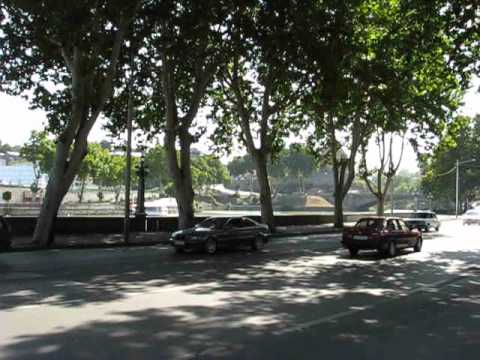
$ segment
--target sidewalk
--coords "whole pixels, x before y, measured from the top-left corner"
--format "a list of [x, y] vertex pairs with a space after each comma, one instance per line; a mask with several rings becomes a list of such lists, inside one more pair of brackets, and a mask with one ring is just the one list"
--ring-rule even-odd
[[[55, 243], [50, 249], [81, 248], [97, 248], [127, 246], [142, 246], [164, 244], [168, 244], [168, 240], [170, 236], [170, 232], [150, 232], [148, 233], [131, 233], [130, 240], [128, 245], [124, 241], [123, 234], [76, 234], [66, 235], [60, 234], [55, 236]], [[321, 225], [295, 226], [281, 226], [277, 228], [277, 232], [271, 235], [271, 238], [277, 238], [299, 236], [304, 236], [317, 234], [340, 233], [342, 229], [333, 228], [331, 224], [323, 224]], [[12, 251], [25, 251], [34, 250], [37, 248], [32, 244], [31, 237], [25, 236], [14, 237], [12, 243]]]
[[[131, 233], [130, 240], [128, 246], [123, 239], [123, 234], [87, 234], [81, 235], [77, 234], [67, 235], [57, 235], [55, 239], [55, 243], [52, 249], [79, 248], [99, 248], [129, 246], [143, 246], [163, 244], [168, 244], [168, 240], [170, 236], [170, 232], [150, 232], [148, 233]], [[332, 224], [323, 224], [319, 225], [303, 225], [281, 226], [277, 227], [277, 232], [271, 235], [272, 239], [278, 238], [341, 233], [343, 229], [334, 228]], [[36, 250], [35, 246], [31, 243], [31, 237], [22, 236], [14, 238], [12, 244], [12, 251], [21, 251]], [[439, 216], [441, 221], [451, 221], [455, 220], [455, 216]], [[346, 223], [345, 226], [351, 226], [355, 223]]]

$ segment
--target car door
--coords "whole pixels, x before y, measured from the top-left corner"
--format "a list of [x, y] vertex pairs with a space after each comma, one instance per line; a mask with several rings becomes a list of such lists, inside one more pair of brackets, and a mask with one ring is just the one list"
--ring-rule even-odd
[[402, 236], [402, 234], [399, 228], [397, 221], [394, 219], [388, 219], [387, 222], [386, 227], [388, 234], [388, 239], [393, 242], [399, 247], [403, 246], [402, 241], [403, 241]]
[[226, 223], [225, 228], [226, 230], [223, 237], [222, 241], [224, 245], [231, 247], [237, 246], [241, 244], [243, 236], [242, 231], [243, 223], [241, 218], [232, 218]]
[[246, 218], [243, 218], [242, 221], [243, 221], [242, 236], [242, 242], [247, 245], [251, 244], [251, 241], [256, 238], [257, 235], [259, 231], [259, 228], [257, 224], [250, 219]]
[[409, 246], [413, 246], [416, 241], [416, 237], [415, 235], [409, 228], [403, 220], [399, 219], [398, 218], [397, 223], [399, 228], [402, 234], [402, 246], [409, 247]]

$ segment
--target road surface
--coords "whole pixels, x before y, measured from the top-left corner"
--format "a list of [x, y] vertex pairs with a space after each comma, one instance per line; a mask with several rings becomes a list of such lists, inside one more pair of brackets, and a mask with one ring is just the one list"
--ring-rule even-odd
[[260, 254], [245, 250], [220, 253], [214, 256], [199, 254], [176, 255], [166, 246], [58, 251], [0, 254], [0, 359], [353, 359], [479, 359], [480, 344], [480, 226], [464, 227], [457, 221], [444, 222], [439, 233], [425, 235], [422, 253], [407, 251], [392, 259], [383, 259], [373, 252], [361, 252], [358, 258], [351, 260], [340, 246], [338, 234], [276, 239]]

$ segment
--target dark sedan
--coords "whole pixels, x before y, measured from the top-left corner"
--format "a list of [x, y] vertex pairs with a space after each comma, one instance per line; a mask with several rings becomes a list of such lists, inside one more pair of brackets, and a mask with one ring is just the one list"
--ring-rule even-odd
[[369, 250], [376, 249], [381, 255], [392, 257], [396, 255], [398, 249], [411, 247], [417, 252], [421, 251], [423, 241], [421, 232], [416, 229], [410, 229], [402, 219], [381, 217], [370, 217], [361, 219], [351, 228], [346, 228], [343, 233], [342, 245], [348, 249], [352, 257], [357, 255], [359, 250]]
[[247, 217], [232, 217], [228, 218], [216, 217], [212, 217], [204, 220], [192, 228], [178, 231], [173, 233], [170, 239], [170, 242], [177, 252], [203, 250], [210, 254], [214, 254], [219, 249], [240, 247], [241, 246], [249, 246], [254, 250], [262, 250], [269, 238], [269, 230], [267, 225], [261, 224]]

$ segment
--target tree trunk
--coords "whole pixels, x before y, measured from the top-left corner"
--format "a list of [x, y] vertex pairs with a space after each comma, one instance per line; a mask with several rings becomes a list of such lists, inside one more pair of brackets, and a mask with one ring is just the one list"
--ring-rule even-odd
[[167, 154], [167, 161], [171, 176], [173, 180], [178, 211], [178, 229], [191, 228], [194, 224], [194, 208], [193, 206], [194, 194], [192, 182], [190, 152], [191, 137], [187, 130], [184, 130], [180, 137], [180, 165], [175, 145], [176, 141], [175, 131], [167, 128], [165, 139], [165, 147]]
[[53, 244], [54, 238], [54, 228], [55, 222], [61, 202], [69, 189], [81, 165], [81, 163], [86, 154], [87, 143], [85, 138], [83, 142], [79, 141], [78, 146], [69, 154], [70, 145], [62, 142], [61, 140], [57, 143], [54, 168], [51, 173], [47, 186], [47, 190], [35, 228], [33, 236], [33, 242], [39, 246], [44, 247]]
[[52, 178], [48, 183], [45, 197], [36, 225], [33, 236], [33, 242], [41, 247], [45, 247], [54, 243], [54, 226], [60, 204], [65, 194], [61, 194], [61, 188], [63, 188], [63, 184], [59, 184]]
[[334, 194], [334, 207], [335, 205], [334, 214], [334, 227], [337, 228], [343, 228], [344, 224], [343, 203], [344, 197], [343, 197], [341, 189], [339, 189], [340, 185], [336, 183], [335, 188], [336, 188]]
[[384, 216], [385, 199], [385, 195], [379, 195], [381, 196], [377, 196], [377, 215], [380, 216]]
[[267, 167], [266, 156], [259, 152], [254, 156], [257, 174], [257, 178], [260, 189], [260, 194], [261, 214], [262, 222], [268, 225], [270, 229], [270, 231], [275, 232], [275, 222], [273, 210], [271, 191], [270, 184], [269, 184]]
[[79, 196], [79, 203], [82, 203], [83, 201], [85, 186], [86, 181], [87, 180], [83, 179], [81, 181], [81, 186]]
[[175, 195], [177, 203], [179, 216], [178, 217], [178, 225], [179, 229], [184, 229], [192, 227], [194, 224], [194, 210], [193, 206], [194, 194], [191, 184], [190, 185], [183, 179], [175, 183], [175, 187], [176, 193]]

